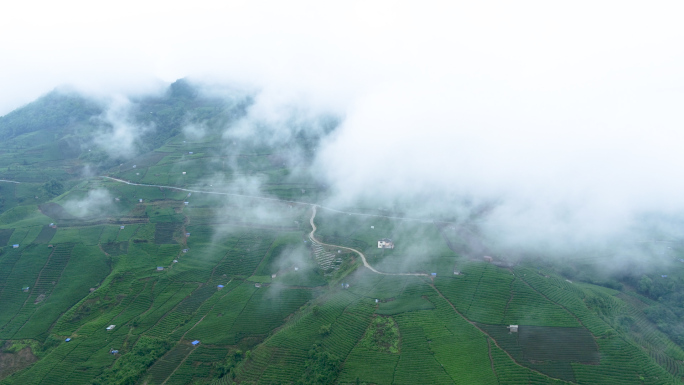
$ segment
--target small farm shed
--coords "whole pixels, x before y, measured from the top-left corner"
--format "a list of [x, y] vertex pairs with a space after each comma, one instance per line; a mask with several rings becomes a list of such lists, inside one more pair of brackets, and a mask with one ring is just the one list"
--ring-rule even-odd
[[484, 256], [483, 258], [486, 262], [490, 262], [490, 264], [493, 260], [494, 259], [490, 256]]
[[197, 345], [201, 342], [198, 340], [194, 340], [193, 342], [192, 340], [192, 345], [196, 346]]
[[15, 248], [19, 248], [19, 244], [13, 244], [12, 247]]
[[108, 330], [112, 330], [114, 329], [116, 325], [112, 325], [114, 324], [110, 325], [106, 328], [106, 330], [110, 331]]
[[511, 325], [507, 328], [509, 328], [510, 332], [518, 332], [518, 325]]
[[224, 285], [217, 285], [217, 289], [220, 290], [224, 288]]
[[165, 270], [164, 269], [164, 267], [162, 266], [158, 266], [156, 270], [159, 271]]

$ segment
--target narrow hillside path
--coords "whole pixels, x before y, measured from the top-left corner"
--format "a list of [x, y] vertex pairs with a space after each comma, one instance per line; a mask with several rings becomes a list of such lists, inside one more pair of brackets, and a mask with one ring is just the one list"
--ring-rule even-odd
[[21, 183], [17, 181], [8, 180], [0, 179], [0, 182], [5, 182], [19, 184]]
[[188, 353], [175, 368], [162, 383], [161, 385], [165, 385], [169, 380], [175, 373], [184, 363], [192, 353], [196, 350], [199, 345], [195, 345]]
[[[290, 203], [315, 207], [316, 206], [330, 211], [344, 214], [383, 218], [403, 220], [414, 221], [426, 223], [433, 223], [434, 221], [430, 219], [405, 217], [391, 216], [343, 211], [319, 205], [315, 203], [290, 200], [263, 196], [223, 192], [202, 190], [190, 189], [172, 186], [136, 183], [108, 176], [99, 176], [103, 178], [133, 186], [164, 188], [195, 193], [201, 193], [217, 195], [230, 196], [258, 199], [286, 203]], [[447, 224], [451, 222], [443, 222]]]
[[317, 206], [312, 204], [312, 215], [310, 219], [310, 223], [312, 227], [312, 230], [309, 234], [309, 239], [313, 242], [323, 246], [333, 247], [347, 250], [353, 252], [360, 256], [365, 267], [375, 273], [383, 275], [406, 276], [429, 276], [425, 273], [388, 273], [379, 271], [372, 267], [367, 261], [365, 255], [361, 252], [355, 249], [338, 245], [327, 244], [319, 241], [315, 238], [314, 234], [317, 229], [314, 221], [317, 211]]

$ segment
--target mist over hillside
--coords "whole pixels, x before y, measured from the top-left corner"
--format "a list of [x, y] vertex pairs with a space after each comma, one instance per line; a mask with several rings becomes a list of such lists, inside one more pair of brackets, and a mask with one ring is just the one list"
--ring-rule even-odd
[[680, 3], [630, 4], [615, 1], [556, 4], [534, 1], [511, 3], [356, 1], [340, 3], [256, 1], [201, 2], [192, 5], [144, 3], [84, 4], [68, 0], [65, 4], [13, 4], [0, 26], [0, 116], [0, 384], [78, 383], [101, 384], [371, 384], [462, 383], [645, 384], [684, 383], [684, 181], [680, 181], [684, 53]]
[[[374, 96], [342, 113], [310, 105], [306, 101], [274, 95], [271, 91], [181, 79], [155, 94], [125, 96], [121, 94], [95, 98], [75, 91], [57, 90], [0, 118], [0, 131], [9, 147], [23, 148], [25, 155], [50, 146], [59, 148], [58, 160], [70, 163], [69, 177], [105, 175], [129, 167], [178, 134], [192, 141], [219, 140], [221, 144], [214, 154], [221, 161], [204, 165], [202, 185], [259, 195], [270, 195], [266, 187], [273, 178], [246, 170], [238, 155], [246, 151], [257, 153], [278, 149], [267, 161], [288, 168], [286, 179], [308, 178], [326, 189], [319, 204], [344, 209], [359, 208], [385, 214], [455, 223], [475, 230], [491, 247], [491, 251], [515, 260], [526, 255], [551, 259], [597, 256], [612, 270], [624, 272], [623, 264], [644, 272], [671, 262], [645, 250], [636, 251], [638, 243], [657, 241], [681, 242], [680, 225], [681, 199], [672, 176], [676, 164], [650, 155], [668, 150], [642, 141], [639, 147], [644, 156], [632, 159], [630, 141], [647, 133], [633, 130], [633, 137], [596, 135], [590, 142], [581, 137], [583, 129], [563, 122], [551, 135], [533, 127], [521, 131], [506, 127], [520, 123], [499, 122], [485, 113], [451, 111], [446, 105], [429, 106], [418, 100], [409, 108], [400, 108], [414, 98], [400, 92], [384, 97]], [[49, 177], [20, 171], [23, 165], [40, 165], [41, 161], [12, 159], [6, 168], [16, 180], [48, 181]], [[459, 97], [462, 91], [445, 91], [439, 95]], [[50, 142], [26, 141], [38, 134]], [[502, 108], [494, 97], [490, 109]], [[593, 156], [601, 148], [601, 162]], [[54, 166], [54, 157], [43, 162]]]

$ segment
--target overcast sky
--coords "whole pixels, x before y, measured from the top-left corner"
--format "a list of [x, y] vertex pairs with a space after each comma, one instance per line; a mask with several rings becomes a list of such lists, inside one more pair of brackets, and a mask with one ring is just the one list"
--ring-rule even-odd
[[512, 218], [538, 218], [555, 215], [549, 207], [572, 206], [576, 223], [602, 222], [606, 227], [624, 219], [625, 213], [643, 209], [684, 210], [683, 142], [684, 136], [684, 2], [579, 1], [567, 2], [384, 1], [347, 1], [340, 2], [304, 1], [139, 2], [39, 1], [12, 2], [0, 15], [0, 115], [60, 85], [70, 85], [91, 93], [141, 92], [185, 76], [206, 80], [257, 85], [280, 97], [335, 111], [347, 117], [334, 141], [327, 144], [318, 162], [342, 197], [434, 190], [514, 198], [519, 202], [509, 213]]

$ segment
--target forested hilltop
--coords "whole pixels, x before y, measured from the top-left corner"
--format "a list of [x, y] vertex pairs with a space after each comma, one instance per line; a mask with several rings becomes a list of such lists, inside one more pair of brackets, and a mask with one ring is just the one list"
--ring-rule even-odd
[[342, 117], [298, 108], [263, 112], [258, 92], [234, 88], [215, 90], [180, 79], [156, 95], [94, 99], [74, 92], [54, 91], [0, 118], [0, 361], [0, 384], [571, 384], [676, 384], [684, 382], [684, 239], [666, 238], [655, 230], [646, 230], [633, 252], [660, 256], [667, 264], [603, 274], [601, 255], [583, 255], [565, 259], [548, 255], [511, 258], [477, 230], [478, 217], [464, 219], [454, 215], [408, 217], [403, 210], [364, 206], [328, 207], [333, 192], [316, 164], [318, 152], [337, 134]]

